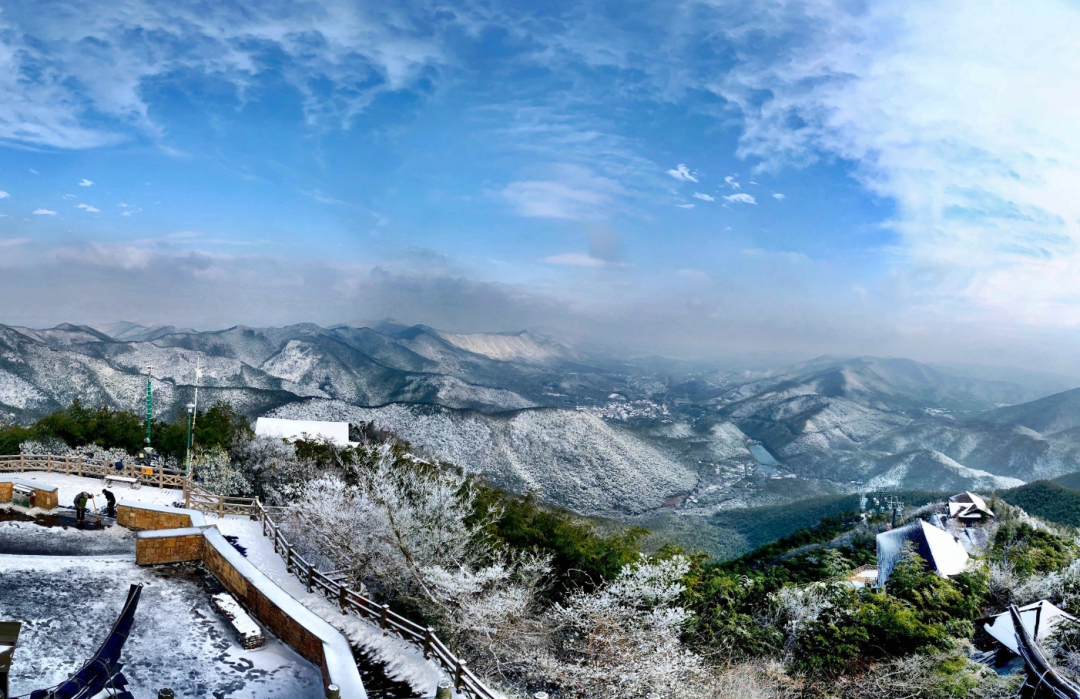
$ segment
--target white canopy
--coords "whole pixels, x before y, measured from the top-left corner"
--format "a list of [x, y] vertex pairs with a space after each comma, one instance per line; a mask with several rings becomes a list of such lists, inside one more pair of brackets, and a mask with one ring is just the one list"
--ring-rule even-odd
[[886, 584], [889, 575], [899, 560], [904, 542], [911, 542], [919, 556], [926, 560], [932, 570], [946, 577], [962, 572], [966, 567], [969, 557], [967, 552], [957, 537], [922, 520], [917, 520], [904, 526], [877, 535], [878, 584]]
[[[1076, 622], [1077, 620], [1048, 601], [1043, 600], [1019, 608], [1020, 616], [1023, 625], [1033, 639], [1038, 642], [1052, 635], [1057, 625], [1064, 621]], [[1014, 622], [1009, 611], [993, 617], [993, 622], [985, 624], [986, 631], [997, 640], [1013, 652], [1019, 654]]]

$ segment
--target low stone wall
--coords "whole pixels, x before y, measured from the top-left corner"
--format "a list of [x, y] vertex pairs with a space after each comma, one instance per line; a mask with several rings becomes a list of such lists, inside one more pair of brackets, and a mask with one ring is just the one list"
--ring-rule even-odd
[[35, 494], [35, 507], [44, 510], [51, 510], [59, 507], [58, 496], [58, 488], [51, 486], [43, 486], [30, 481], [13, 478], [0, 481], [0, 502], [10, 502], [13, 498], [13, 489], [16, 484], [24, 486], [33, 490]]
[[214, 526], [202, 526], [202, 519], [195, 512], [192, 517], [200, 526], [170, 530], [142, 531], [138, 534], [136, 546], [136, 563], [142, 565], [201, 560], [220, 583], [261, 623], [304, 658], [321, 668], [325, 685], [338, 685], [341, 699], [368, 699], [351, 648], [343, 634], [283, 590], [236, 550]]
[[[191, 511], [125, 502], [120, 502], [117, 509], [117, 524], [136, 531], [147, 531], [188, 528], [195, 526], [202, 525], [201, 517], [193, 517]], [[192, 521], [197, 518], [201, 521]]]
[[151, 565], [203, 560], [205, 537], [200, 529], [190, 528], [162, 531], [140, 532], [136, 541], [136, 564], [141, 565]]
[[272, 602], [267, 596], [248, 580], [213, 546], [206, 546], [204, 552], [204, 563], [217, 580], [254, 616], [272, 632], [306, 659], [322, 668], [325, 682], [329, 684], [330, 680], [327, 674], [322, 640], [298, 621]]

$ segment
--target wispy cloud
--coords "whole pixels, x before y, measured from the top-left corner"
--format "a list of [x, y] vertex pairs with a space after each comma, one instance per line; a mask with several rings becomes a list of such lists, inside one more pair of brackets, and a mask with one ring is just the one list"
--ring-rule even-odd
[[314, 190], [304, 191], [302, 193], [320, 203], [332, 205], [347, 205], [347, 202], [340, 199], [329, 196], [317, 189]]
[[772, 195], [773, 198], [779, 200], [783, 200], [786, 198], [784, 194], [780, 193], [775, 193], [775, 191]]
[[735, 175], [729, 175], [724, 178], [725, 183], [727, 183], [731, 188], [737, 190], [742, 188], [739, 182], [735, 181]]
[[86, 204], [82, 203], [77, 205], [76, 204], [76, 208], [81, 209], [89, 213], [99, 213], [101, 210], [94, 207]]
[[710, 202], [714, 202], [716, 198], [705, 193], [695, 192], [692, 197], [702, 200]]
[[583, 253], [566, 253], [545, 257], [541, 261], [547, 264], [558, 265], [584, 267], [601, 267], [605, 265], [605, 262]]
[[0, 238], [0, 248], [9, 247], [13, 247], [26, 244], [26, 243], [30, 242], [30, 238]]
[[741, 203], [753, 205], [757, 203], [755, 197], [747, 193], [738, 193], [721, 197], [726, 201], [730, 203]]
[[[60, 148], [94, 148], [125, 141], [133, 129], [158, 139], [164, 131], [152, 118], [142, 87], [147, 82], [180, 71], [232, 86], [240, 99], [255, 77], [270, 66], [302, 97], [304, 118], [313, 126], [329, 122], [347, 125], [381, 94], [402, 90], [434, 77], [434, 70], [453, 61], [444, 44], [478, 29], [481, 10], [464, 5], [446, 13], [434, 6], [385, 9], [356, 3], [313, 2], [302, 12], [289, 13], [278, 8], [256, 4], [242, 9], [226, 4], [202, 5], [180, 2], [165, 6], [146, 0], [135, 0], [107, 7], [90, 0], [72, 0], [59, 20], [42, 21], [36, 12], [5, 8], [5, 78], [0, 83], [0, 100], [6, 107], [0, 118], [0, 140]], [[93, 18], [86, 22], [67, 21], [72, 17]], [[139, 36], [138, 48], [132, 44], [131, 36]], [[33, 73], [35, 80], [19, 78]]]
[[93, 186], [94, 182], [88, 179], [82, 178], [78, 184], [79, 186], [86, 187]]
[[804, 2], [768, 1], [768, 10], [746, 15], [726, 34], [739, 45], [752, 41], [755, 48], [717, 85], [726, 100], [740, 109], [746, 121], [739, 152], [746, 158], [761, 159], [768, 170], [834, 156], [857, 164], [853, 174], [872, 193], [896, 202], [895, 218], [888, 226], [898, 235], [899, 274], [914, 308], [941, 309], [976, 320], [1050, 326], [1080, 327], [1080, 201], [1080, 130], [1080, 48], [1073, 29], [1080, 24], [1080, 5], [1049, 0], [1018, 4], [1004, 0], [961, 0], [952, 3], [887, 0], [856, 6], [837, 0]]
[[679, 208], [686, 209], [691, 209], [695, 208], [695, 205], [691, 203], [688, 203], [684, 204], [677, 204], [675, 205]]
[[671, 169], [666, 171], [668, 175], [678, 180], [692, 182], [696, 183], [699, 182], [698, 178], [689, 169], [685, 164], [679, 164], [675, 169]]
[[8, 192], [0, 190], [0, 199], [5, 199], [10, 197], [10, 195]]
[[509, 202], [520, 216], [534, 218], [546, 218], [570, 220], [601, 220], [609, 215], [617, 197], [626, 192], [621, 184], [613, 179], [599, 175], [584, 167], [564, 164], [550, 168], [549, 178], [511, 182], [499, 192], [502, 198]]
[[54, 216], [57, 212], [43, 208], [39, 208], [31, 212], [35, 215], [43, 215]]

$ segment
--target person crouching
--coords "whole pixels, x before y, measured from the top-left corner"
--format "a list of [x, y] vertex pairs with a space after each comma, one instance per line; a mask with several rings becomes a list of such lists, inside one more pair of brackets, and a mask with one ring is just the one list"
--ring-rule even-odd
[[116, 518], [116, 499], [111, 490], [107, 489], [103, 489], [102, 494], [106, 501], [106, 516], [112, 518]]

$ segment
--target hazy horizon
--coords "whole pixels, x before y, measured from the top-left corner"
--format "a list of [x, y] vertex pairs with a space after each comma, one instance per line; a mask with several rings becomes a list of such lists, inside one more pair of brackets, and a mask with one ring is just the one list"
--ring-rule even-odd
[[320, 0], [301, 5], [213, 5], [134, 0], [112, 3], [14, 1], [0, 15], [0, 95], [0, 298], [0, 323], [36, 327], [127, 318], [204, 329], [392, 317], [453, 332], [534, 330], [633, 353], [729, 361], [787, 362], [826, 354], [906, 357], [930, 363], [977, 363], [1080, 375], [1080, 281], [1080, 132], [1080, 49], [1070, 28], [1080, 25], [1080, 7], [1063, 0], [851, 3], [838, 0], [555, 5], [416, 2], [391, 6]]

